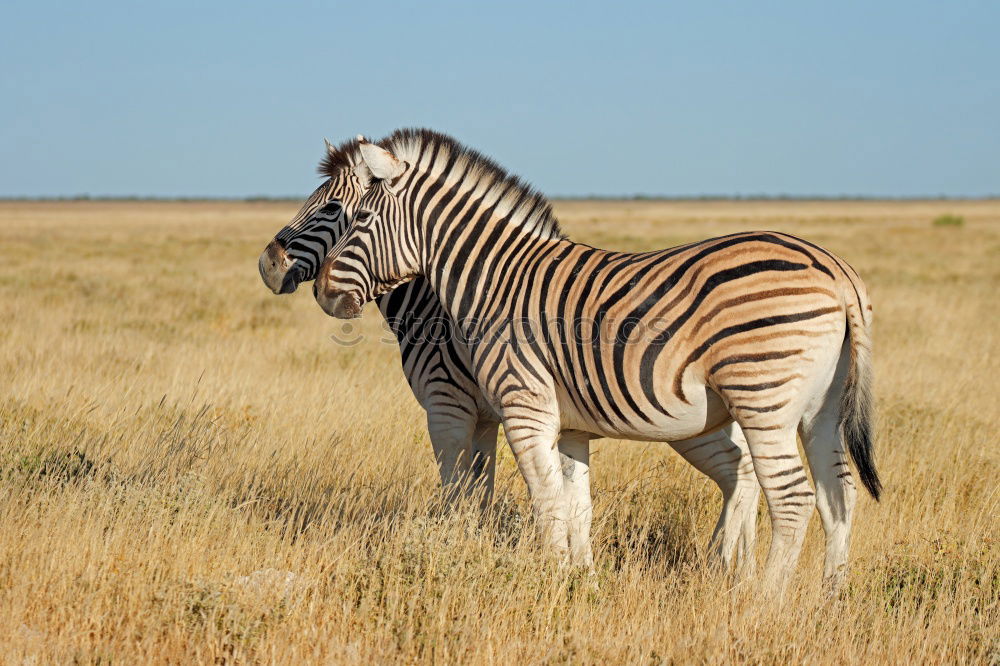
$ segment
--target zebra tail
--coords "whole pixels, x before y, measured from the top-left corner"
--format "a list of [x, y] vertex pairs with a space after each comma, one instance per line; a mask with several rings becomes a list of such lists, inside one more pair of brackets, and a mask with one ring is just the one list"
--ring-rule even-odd
[[861, 308], [870, 307], [863, 296], [857, 304], [851, 303], [847, 305], [848, 334], [851, 357], [851, 363], [842, 395], [840, 428], [849, 453], [858, 471], [862, 483], [876, 501], [880, 499], [882, 485], [875, 467], [874, 454], [874, 414], [873, 373], [871, 349], [870, 316], [867, 322]]

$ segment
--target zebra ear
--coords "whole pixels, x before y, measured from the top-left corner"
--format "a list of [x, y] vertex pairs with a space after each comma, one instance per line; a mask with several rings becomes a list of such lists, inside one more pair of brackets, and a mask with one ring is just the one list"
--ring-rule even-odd
[[390, 152], [374, 144], [362, 141], [359, 145], [363, 160], [374, 177], [383, 180], [392, 180], [403, 174], [406, 168], [406, 163], [400, 160]]
[[325, 137], [324, 139], [325, 147], [328, 154], [332, 156], [337, 152], [335, 148]]
[[370, 186], [372, 174], [366, 164], [362, 161], [357, 164], [353, 167], [353, 171], [362, 187], [366, 188]]

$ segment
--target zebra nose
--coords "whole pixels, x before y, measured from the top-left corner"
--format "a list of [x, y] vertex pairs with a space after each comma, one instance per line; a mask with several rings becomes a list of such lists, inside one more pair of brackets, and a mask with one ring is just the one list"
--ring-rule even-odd
[[260, 256], [258, 266], [261, 277], [267, 287], [277, 294], [291, 293], [297, 286], [295, 277], [288, 269], [290, 264], [288, 254], [279, 242], [271, 241]]

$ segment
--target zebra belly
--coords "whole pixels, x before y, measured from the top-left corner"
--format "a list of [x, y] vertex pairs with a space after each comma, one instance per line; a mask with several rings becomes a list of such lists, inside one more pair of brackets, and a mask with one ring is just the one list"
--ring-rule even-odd
[[730, 422], [732, 419], [721, 398], [711, 389], [703, 386], [700, 391], [693, 387], [689, 393], [691, 404], [673, 404], [669, 415], [658, 412], [647, 415], [648, 420], [635, 417], [628, 419], [614, 418], [610, 420], [595, 418], [590, 413], [585, 413], [570, 399], [565, 391], [558, 391], [561, 428], [587, 431], [604, 437], [648, 441], [678, 441], [691, 438], [714, 430]]

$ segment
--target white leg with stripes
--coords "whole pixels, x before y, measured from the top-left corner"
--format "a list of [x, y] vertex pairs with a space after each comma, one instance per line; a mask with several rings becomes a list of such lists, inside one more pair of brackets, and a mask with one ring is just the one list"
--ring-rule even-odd
[[[736, 489], [730, 502], [733, 517], [730, 523], [730, 531], [738, 532], [737, 543], [737, 568], [740, 573], [749, 574], [756, 570], [756, 554], [757, 518], [761, 488], [756, 476], [748, 444], [741, 428], [734, 422], [727, 427], [726, 431], [731, 441], [740, 448], [742, 455], [737, 472], [737, 480]], [[726, 539], [734, 539], [726, 532]]]
[[499, 423], [492, 421], [480, 421], [476, 426], [471, 443], [471, 451], [468, 458], [471, 462], [469, 473], [469, 489], [480, 498], [481, 507], [485, 508], [491, 504], [494, 492], [497, 442]]
[[589, 435], [578, 431], [566, 431], [560, 436], [559, 447], [563, 484], [568, 515], [568, 539], [570, 562], [576, 566], [591, 568], [593, 564], [590, 536], [593, 512], [592, 507], [589, 464], [590, 446]]
[[772, 530], [771, 541], [764, 571], [764, 582], [767, 589], [779, 595], [783, 592], [799, 557], [808, 524], [816, 503], [815, 495], [807, 479], [798, 447], [794, 428], [783, 428], [779, 430], [763, 430], [743, 428], [753, 459], [754, 468], [769, 508]]
[[561, 558], [566, 558], [568, 546], [568, 510], [564, 488], [561, 462], [558, 444], [559, 430], [557, 425], [546, 425], [539, 423], [537, 411], [522, 415], [505, 411], [503, 416], [504, 430], [519, 469], [527, 484], [540, 541], [546, 549]]
[[843, 447], [836, 418], [832, 419], [821, 417], [808, 429], [803, 428], [803, 441], [816, 487], [818, 511], [821, 517], [826, 537], [824, 584], [829, 594], [836, 594], [846, 579], [850, 534], [857, 494]]
[[685, 460], [714, 481], [723, 493], [723, 506], [710, 542], [709, 552], [727, 571], [732, 566], [734, 553], [738, 550], [738, 568], [742, 571], [751, 571], [755, 566], [754, 550], [756, 537], [756, 520], [760, 486], [755, 475], [748, 445], [739, 426], [733, 423], [712, 433], [670, 444]]
[[476, 419], [470, 415], [456, 414], [453, 409], [446, 411], [432, 408], [427, 410], [427, 426], [438, 467], [445, 498], [446, 505], [451, 506], [465, 494], [470, 481], [468, 477], [470, 444], [476, 427]]
[[845, 345], [831, 389], [812, 409], [808, 409], [800, 426], [800, 433], [816, 487], [818, 511], [821, 517], [826, 537], [824, 584], [829, 594], [836, 594], [846, 580], [850, 535], [857, 494], [839, 426], [842, 391], [836, 387], [843, 387], [849, 361], [849, 351]]

